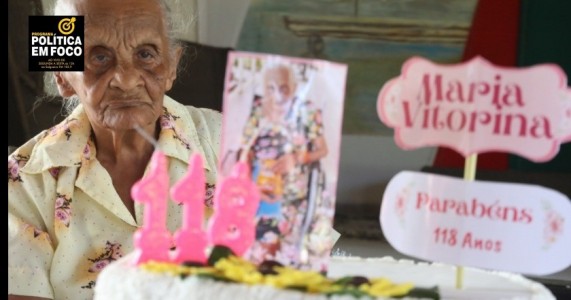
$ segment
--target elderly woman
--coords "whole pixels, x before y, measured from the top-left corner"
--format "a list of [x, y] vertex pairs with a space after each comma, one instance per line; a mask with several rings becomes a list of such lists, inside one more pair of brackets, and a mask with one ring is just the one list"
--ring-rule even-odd
[[[133, 249], [132, 235], [142, 225], [143, 207], [131, 199], [130, 190], [133, 184], [143, 176], [155, 147], [137, 130], [143, 130], [158, 141], [159, 148], [167, 155], [171, 182], [175, 182], [185, 174], [190, 153], [197, 152], [204, 156], [208, 189], [204, 201], [208, 205], [216, 177], [217, 151], [219, 146], [220, 114], [210, 110], [185, 106], [164, 95], [172, 86], [177, 74], [177, 66], [182, 50], [171, 37], [168, 10], [160, 0], [61, 0], [56, 6], [56, 15], [85, 15], [85, 68], [83, 72], [61, 72], [54, 75], [60, 94], [66, 98], [78, 98], [79, 104], [62, 123], [39, 134], [8, 157], [8, 203], [9, 299], [92, 299], [98, 273], [108, 264]], [[181, 223], [181, 212], [174, 202], [169, 201], [167, 227], [173, 232]]]

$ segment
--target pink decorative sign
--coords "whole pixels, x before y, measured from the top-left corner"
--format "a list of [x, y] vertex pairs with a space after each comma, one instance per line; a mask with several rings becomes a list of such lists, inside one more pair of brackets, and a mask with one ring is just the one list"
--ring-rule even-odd
[[453, 65], [439, 65], [419, 57], [413, 57], [405, 62], [400, 76], [387, 82], [380, 91], [377, 104], [378, 115], [383, 123], [395, 129], [395, 140], [398, 146], [405, 150], [428, 146], [446, 146], [454, 149], [465, 156], [472, 154], [490, 151], [499, 151], [515, 153], [536, 162], [543, 162], [551, 160], [559, 150], [560, 144], [571, 140], [571, 90], [567, 86], [567, 77], [559, 66], [552, 64], [544, 64], [526, 68], [511, 68], [495, 66], [481, 57], [477, 57], [465, 63]]
[[557, 272], [571, 265], [571, 200], [561, 193], [541, 186], [490, 182], [467, 181], [457, 178], [416, 172], [404, 171], [399, 173], [389, 182], [383, 197], [380, 215], [381, 226], [385, 237], [394, 248], [402, 253], [426, 260], [535, 275], [543, 275]]

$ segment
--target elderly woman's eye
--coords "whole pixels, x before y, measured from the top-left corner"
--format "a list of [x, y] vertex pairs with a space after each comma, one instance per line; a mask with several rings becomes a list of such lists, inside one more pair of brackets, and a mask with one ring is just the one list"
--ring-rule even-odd
[[106, 55], [100, 54], [101, 55], [96, 55], [94, 56], [94, 60], [98, 62], [104, 62], [108, 60], [108, 57]]
[[111, 60], [111, 56], [107, 53], [98, 51], [91, 54], [90, 57], [91, 63], [92, 63], [96, 65], [105, 65]]
[[156, 53], [154, 51], [146, 49], [142, 49], [144, 50], [140, 50], [138, 53], [139, 58], [143, 60], [144, 61], [150, 61], [152, 60], [156, 57]]

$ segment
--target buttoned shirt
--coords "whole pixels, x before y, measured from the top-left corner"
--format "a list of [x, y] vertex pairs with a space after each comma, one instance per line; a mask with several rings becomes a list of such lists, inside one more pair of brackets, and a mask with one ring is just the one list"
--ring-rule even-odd
[[[48, 130], [43, 131], [18, 149], [8, 157], [8, 244], [9, 294], [36, 296], [55, 299], [92, 299], [98, 273], [108, 264], [134, 249], [133, 235], [142, 226], [145, 206], [139, 202], [135, 202], [135, 217], [130, 213], [113, 187], [111, 176], [97, 159], [97, 151], [92, 136], [92, 129], [83, 107], [79, 105], [65, 120]], [[165, 95], [160, 124], [158, 146], [167, 158], [171, 186], [187, 173], [189, 159], [192, 153], [199, 153], [203, 156], [206, 179], [205, 205], [209, 216], [217, 173], [217, 154], [219, 149], [221, 114], [213, 110], [182, 105]], [[167, 199], [167, 227], [172, 234], [181, 226], [182, 210], [181, 205]]]

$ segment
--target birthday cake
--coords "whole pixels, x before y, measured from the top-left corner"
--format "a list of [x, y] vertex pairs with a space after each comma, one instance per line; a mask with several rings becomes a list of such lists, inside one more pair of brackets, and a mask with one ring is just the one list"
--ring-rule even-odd
[[264, 268], [256, 267], [235, 257], [222, 259], [216, 263], [216, 267], [195, 267], [182, 264], [150, 262], [136, 266], [133, 253], [122, 258], [105, 268], [99, 276], [95, 289], [95, 300], [146, 299], [252, 299], [306, 299], [310, 300], [327, 299], [504, 299], [525, 299], [540, 300], [555, 299], [548, 289], [542, 285], [517, 274], [484, 270], [473, 268], [464, 268], [464, 280], [462, 289], [455, 289], [455, 280], [456, 268], [450, 265], [435, 263], [420, 263], [409, 260], [397, 260], [390, 257], [376, 258], [368, 258], [332, 256], [327, 277], [315, 272], [298, 270], [276, 266], [269, 272], [267, 264]]
[[[385, 190], [380, 218], [385, 237], [397, 249], [409, 250], [413, 255], [422, 249], [430, 260], [445, 261], [451, 264], [397, 260], [390, 257], [376, 258], [330, 256], [333, 244], [329, 234], [334, 214], [343, 94], [346, 67], [326, 62], [237, 52], [229, 54], [225, 95], [225, 126], [220, 157], [224, 157], [214, 199], [214, 212], [204, 228], [202, 215], [203, 171], [198, 154], [192, 160], [190, 173], [170, 190], [172, 199], [183, 206], [185, 213], [181, 227], [174, 236], [174, 251], [169, 233], [164, 226], [165, 210], [149, 208], [155, 218], [147, 218], [134, 237], [135, 251], [109, 265], [99, 274], [94, 291], [96, 300], [143, 299], [273, 299], [347, 299], [455, 299], [550, 300], [556, 298], [546, 287], [519, 274], [493, 270], [522, 270], [530, 274], [545, 274], [562, 266], [557, 264], [543, 268], [526, 265], [512, 253], [522, 254], [514, 239], [490, 235], [491, 231], [509, 230], [522, 222], [526, 233], [534, 228], [544, 244], [540, 254], [554, 253], [553, 258], [565, 252], [561, 216], [542, 202], [504, 204], [520, 187], [508, 187], [504, 190], [495, 185], [491, 204], [485, 204], [490, 197], [473, 193], [463, 182], [450, 184], [443, 179], [412, 174], [394, 177]], [[401, 107], [394, 101], [402, 89], [393, 80], [386, 85], [389, 92], [380, 92], [380, 119], [392, 127], [397, 124], [420, 132], [430, 122], [412, 121], [412, 104], [406, 96]], [[145, 180], [137, 183], [132, 192], [134, 200], [157, 205], [166, 202], [168, 185], [164, 158], [156, 161], [160, 168], [152, 167]], [[433, 100], [424, 80], [416, 80], [418, 91], [406, 95], [424, 95], [427, 99], [414, 105], [435, 103], [434, 118], [438, 115], [440, 105], [461, 102], [450, 99], [453, 89], [446, 93], [449, 101]], [[457, 126], [453, 118], [460, 110], [455, 106], [449, 110], [447, 127]], [[485, 269], [464, 266], [460, 271], [452, 258], [463, 257], [460, 265], [478, 266]], [[454, 141], [461, 126], [444, 135]], [[536, 217], [531, 211], [551, 214], [549, 218]], [[237, 119], [247, 120], [241, 127], [234, 124]], [[410, 139], [427, 143], [412, 133]], [[417, 234], [420, 228], [431, 231], [427, 234]], [[422, 115], [426, 118], [431, 114], [427, 107]], [[459, 124], [469, 124], [464, 117]], [[528, 208], [542, 204], [544, 208]], [[318, 99], [327, 99], [327, 106]], [[404, 242], [395, 237], [407, 237]], [[253, 89], [254, 82], [262, 85]], [[401, 143], [406, 139], [397, 135]], [[469, 201], [463, 199], [472, 194]]]

